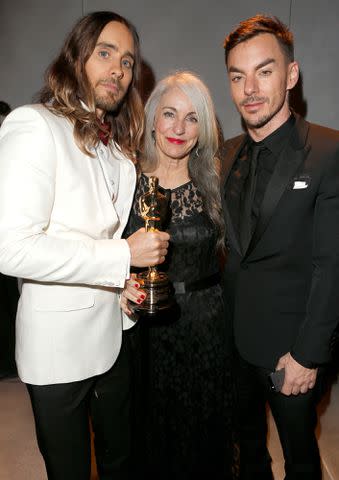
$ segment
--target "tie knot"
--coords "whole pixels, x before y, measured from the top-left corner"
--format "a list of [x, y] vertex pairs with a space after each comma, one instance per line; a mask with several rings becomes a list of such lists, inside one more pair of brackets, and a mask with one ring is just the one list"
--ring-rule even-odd
[[252, 144], [251, 148], [250, 157], [253, 162], [254, 158], [256, 161], [258, 157], [259, 157], [261, 152], [265, 150], [265, 148], [266, 148], [264, 144]]
[[263, 151], [267, 149], [266, 148], [264, 144], [252, 144], [250, 152], [250, 170], [255, 176], [257, 173], [257, 168], [260, 161], [260, 156]]

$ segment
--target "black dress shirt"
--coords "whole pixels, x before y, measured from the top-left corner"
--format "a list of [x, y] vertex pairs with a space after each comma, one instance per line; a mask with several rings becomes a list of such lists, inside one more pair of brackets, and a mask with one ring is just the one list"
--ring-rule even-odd
[[295, 118], [292, 114], [287, 121], [276, 130], [263, 140], [259, 142], [254, 142], [249, 136], [248, 141], [248, 150], [253, 148], [253, 146], [260, 146], [260, 151], [257, 162], [257, 176], [256, 187], [252, 207], [252, 232], [254, 231], [259, 215], [260, 209], [266, 190], [268, 184], [273, 173], [279, 156], [285, 145], [295, 123]]
[[[248, 218], [245, 218], [246, 191], [250, 180], [250, 168], [251, 150], [254, 145], [258, 145], [263, 148], [258, 157], [257, 164], [257, 175], [255, 191], [253, 198], [251, 213], [251, 229], [253, 234], [255, 228], [266, 189], [273, 172], [279, 156], [287, 142], [295, 123], [295, 118], [293, 113], [286, 122], [261, 142], [254, 142], [248, 134], [243, 146], [239, 152], [231, 170], [226, 189], [226, 200], [230, 214], [236, 233], [241, 239], [242, 226], [242, 222], [248, 222]], [[246, 246], [243, 251], [245, 254]]]

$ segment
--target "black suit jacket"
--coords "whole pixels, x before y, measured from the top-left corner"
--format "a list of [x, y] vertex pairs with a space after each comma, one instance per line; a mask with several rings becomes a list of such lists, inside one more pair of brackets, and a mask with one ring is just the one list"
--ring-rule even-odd
[[240, 354], [252, 364], [274, 369], [280, 356], [291, 351], [295, 359], [306, 366], [328, 362], [330, 339], [339, 319], [339, 132], [311, 124], [296, 115], [296, 122], [291, 135], [278, 159], [263, 200], [257, 225], [247, 251], [243, 254], [225, 197], [229, 175], [233, 164], [246, 138], [244, 134], [228, 141], [224, 144], [222, 195], [229, 251], [225, 272], [225, 295], [233, 313], [233, 324], [235, 343]]

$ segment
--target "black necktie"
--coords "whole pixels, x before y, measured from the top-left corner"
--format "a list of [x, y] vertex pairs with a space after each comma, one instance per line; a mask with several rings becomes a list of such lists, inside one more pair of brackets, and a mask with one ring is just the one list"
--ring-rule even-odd
[[257, 169], [258, 159], [260, 152], [264, 147], [261, 145], [253, 145], [251, 148], [249, 156], [250, 156], [250, 161], [249, 174], [245, 186], [242, 214], [240, 232], [241, 242], [244, 255], [250, 242], [253, 232], [252, 225], [252, 209], [253, 201], [256, 189], [257, 179]]

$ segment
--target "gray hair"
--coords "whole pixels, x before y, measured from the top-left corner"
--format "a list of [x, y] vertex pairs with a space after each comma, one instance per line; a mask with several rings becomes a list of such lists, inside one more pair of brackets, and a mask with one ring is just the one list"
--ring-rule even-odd
[[195, 110], [198, 119], [199, 133], [197, 145], [190, 153], [188, 164], [189, 173], [190, 177], [202, 195], [205, 212], [217, 227], [219, 232], [218, 239], [218, 249], [223, 249], [224, 227], [222, 219], [221, 210], [219, 167], [216, 157], [218, 146], [218, 130], [214, 107], [208, 88], [197, 75], [187, 71], [180, 71], [166, 77], [159, 81], [149, 98], [145, 106], [145, 125], [143, 153], [140, 160], [141, 168], [143, 172], [152, 172], [157, 168], [158, 158], [153, 135], [154, 121], [161, 98], [169, 91], [174, 88], [179, 88], [190, 100]]
[[[154, 126], [154, 121], [161, 98], [170, 90], [174, 88], [179, 88], [190, 100], [196, 112], [198, 120], [199, 130], [198, 149], [199, 147], [199, 162], [204, 162], [205, 158], [209, 160], [214, 159], [218, 145], [218, 133], [213, 103], [209, 92], [206, 86], [195, 74], [185, 71], [177, 72], [164, 78], [158, 83], [147, 101], [145, 108], [145, 116], [144, 153], [142, 161], [143, 170], [148, 171], [154, 170], [157, 166], [158, 159], [152, 133]], [[192, 165], [197, 159], [195, 154], [191, 152], [189, 163], [189, 169], [191, 169]]]

